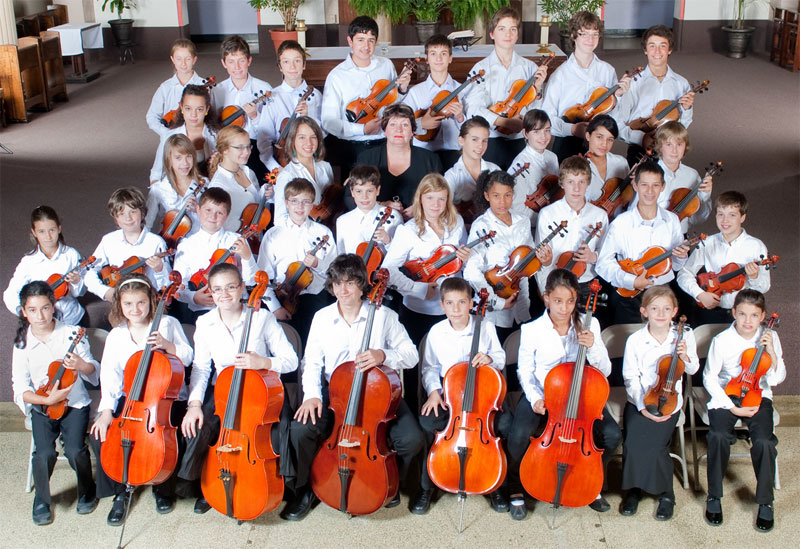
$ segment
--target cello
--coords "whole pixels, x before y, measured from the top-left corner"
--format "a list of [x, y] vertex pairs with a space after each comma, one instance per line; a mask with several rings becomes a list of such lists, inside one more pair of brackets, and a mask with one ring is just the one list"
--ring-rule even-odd
[[[160, 234], [170, 248], [176, 248], [179, 240], [185, 236], [191, 230], [192, 224], [191, 218], [187, 215], [188, 205], [188, 199], [179, 210], [171, 210], [165, 213], [162, 223], [162, 230]], [[192, 194], [196, 199], [201, 192], [203, 188], [206, 185], [207, 181], [204, 177], [196, 186]]]
[[81, 271], [86, 268], [91, 266], [96, 260], [95, 256], [91, 256], [82, 261], [73, 269], [63, 275], [56, 273], [47, 278], [46, 282], [50, 287], [53, 290], [56, 300], [59, 300], [66, 296], [70, 289], [70, 285], [66, 283], [66, 279], [70, 274]]
[[[760, 385], [760, 379], [770, 368], [772, 364], [771, 357], [766, 352], [766, 346], [762, 344], [756, 348], [746, 349], [740, 359], [741, 373], [729, 381], [725, 388], [725, 392], [736, 407], [759, 407], [762, 399], [762, 389]], [[779, 324], [779, 317], [778, 313], [773, 313], [766, 325], [765, 331], [776, 330]]]
[[379, 111], [383, 108], [394, 103], [397, 99], [398, 93], [397, 79], [401, 76], [414, 70], [419, 59], [410, 59], [405, 62], [400, 74], [394, 80], [382, 79], [377, 80], [371, 88], [371, 92], [367, 97], [355, 99], [346, 106], [345, 115], [348, 121], [352, 123], [365, 124], [377, 118]]
[[[419, 258], [406, 261], [400, 269], [403, 274], [415, 282], [431, 283], [442, 277], [453, 275], [461, 270], [463, 263], [457, 256], [455, 245], [445, 244], [438, 247], [428, 259]], [[489, 239], [493, 241], [496, 231], [484, 231], [483, 235], [464, 245], [470, 249], [481, 243], [488, 247]]]
[[[254, 519], [264, 513], [274, 510], [282, 500], [284, 485], [283, 477], [278, 474], [278, 457], [271, 443], [271, 424], [278, 422], [284, 399], [284, 389], [278, 374], [274, 371], [246, 369], [229, 366], [219, 372], [214, 391], [214, 399], [217, 416], [221, 414], [219, 436], [210, 449], [201, 473], [201, 487], [203, 495], [210, 505], [219, 512], [241, 521]], [[262, 299], [270, 280], [264, 271], [258, 271], [255, 276], [256, 285], [249, 295], [238, 353], [247, 352], [253, 313], [261, 307]]]
[[[564, 362], [551, 369], [546, 376], [544, 386], [544, 398], [547, 409], [547, 424], [542, 435], [532, 441], [520, 465], [520, 478], [526, 491], [535, 498], [553, 505], [554, 510], [561, 506], [572, 507], [582, 507], [592, 502], [601, 491], [604, 478], [601, 450], [594, 443], [592, 430], [594, 421], [600, 420], [610, 391], [608, 381], [600, 371], [586, 363], [587, 347], [580, 344], [575, 362]], [[587, 300], [584, 328], [589, 329], [601, 285], [596, 279], [590, 283], [590, 294]]]
[[[238, 265], [238, 258], [234, 255], [233, 246], [227, 249], [217, 249], [212, 255], [210, 259], [209, 264], [205, 269], [200, 269], [191, 275], [188, 286], [190, 290], [197, 291], [206, 287], [208, 283], [208, 275], [213, 267], [218, 264], [227, 263]], [[246, 240], [255, 233], [257, 228], [254, 224], [247, 228], [240, 236]]]
[[[296, 312], [298, 302], [298, 298], [301, 292], [310, 285], [314, 277], [313, 273], [302, 260], [293, 262], [286, 269], [283, 282], [276, 285], [275, 293], [282, 307], [292, 315]], [[329, 236], [325, 235], [317, 240], [309, 254], [314, 255], [328, 246]]]
[[[628, 125], [632, 130], [639, 130], [645, 133], [651, 133], [668, 121], [677, 121], [680, 117], [680, 98], [673, 101], [665, 99], [658, 102], [649, 116], [638, 118], [629, 122]], [[707, 90], [711, 80], [706, 80], [699, 82], [686, 93], [702, 93]]]
[[[223, 108], [220, 114], [220, 126], [223, 128], [230, 125], [235, 125], [243, 128], [248, 118], [247, 114], [241, 106], [235, 105], [230, 105]], [[268, 92], [254, 93], [254, 99], [250, 103], [257, 105], [261, 103], [265, 103], [270, 99], [272, 92], [270, 91], [266, 91]]]
[[[505, 119], [510, 119], [519, 115], [522, 109], [529, 105], [538, 97], [540, 92], [534, 85], [536, 77], [536, 71], [526, 80], [519, 79], [513, 82], [510, 88], [507, 98], [494, 104], [489, 107], [490, 111]], [[551, 52], [549, 57], [544, 58], [539, 66], [542, 67], [547, 67], [555, 57], [555, 53]], [[505, 134], [510, 134], [515, 133], [503, 127], [494, 127], [499, 132]]]
[[[102, 267], [99, 274], [101, 279], [104, 284], [110, 287], [115, 287], [123, 277], [133, 273], [145, 274], [146, 264], [147, 258], [141, 258], [136, 256], [132, 256], [124, 261], [122, 265], [118, 267], [109, 265]], [[163, 252], [156, 253], [152, 257], [163, 258], [174, 255], [176, 251], [173, 247]]]
[[711, 163], [710, 167], [706, 169], [704, 177], [689, 188], [680, 188], [673, 190], [669, 198], [669, 203], [666, 209], [676, 214], [682, 220], [695, 214], [700, 209], [700, 200], [697, 195], [705, 177], [712, 176], [723, 171], [723, 163], [720, 161], [715, 163]]
[[382, 214], [377, 217], [377, 224], [369, 241], [360, 243], [356, 249], [356, 253], [363, 261], [366, 267], [368, 280], [370, 280], [373, 272], [380, 267], [385, 256], [385, 252], [380, 244], [376, 242], [375, 237], [377, 230], [385, 224], [392, 218], [394, 210], [387, 206]]
[[[578, 251], [569, 251], [561, 253], [556, 262], [556, 267], [565, 269], [573, 272], [578, 279], [585, 273], [587, 266], [584, 261], [579, 261], [574, 258], [574, 254]], [[589, 226], [590, 230], [586, 238], [583, 240], [578, 248], [579, 249], [584, 245], [588, 245], [592, 238], [599, 235], [602, 231], [603, 223], [598, 221], [594, 226]]]
[[[697, 274], [697, 284], [705, 291], [720, 296], [726, 293], [732, 293], [742, 289], [746, 282], [747, 277], [745, 267], [734, 263], [730, 263], [721, 268], [719, 272], [708, 272]], [[765, 266], [768, 271], [781, 259], [776, 255], [772, 255], [766, 258], [762, 255], [760, 260], [754, 262], [760, 266]], [[698, 305], [703, 308], [705, 307], [700, 301], [696, 301]]]
[[678, 356], [678, 346], [682, 340], [684, 333], [689, 329], [686, 325], [687, 318], [682, 314], [676, 329], [677, 336], [672, 354], [659, 358], [656, 365], [657, 373], [657, 381], [645, 394], [643, 400], [646, 410], [654, 416], [659, 417], [671, 415], [677, 407], [678, 397], [676, 386], [683, 375], [686, 363]]
[[[446, 428], [438, 433], [428, 456], [428, 470], [432, 481], [444, 491], [458, 494], [463, 518], [464, 502], [467, 494], [487, 494], [496, 490], [504, 481], [507, 470], [507, 461], [500, 439], [494, 432], [494, 417], [501, 408], [506, 392], [506, 383], [504, 375], [490, 365], [474, 366], [473, 361], [479, 350], [481, 324], [485, 315], [489, 293], [484, 287], [480, 292], [474, 316], [472, 344], [468, 361], [455, 364], [446, 372], [443, 382], [444, 397], [450, 414]], [[459, 519], [459, 533], [462, 526]]]
[[[77, 378], [75, 370], [65, 367], [62, 360], [52, 361], [48, 368], [48, 382], [37, 389], [36, 394], [45, 397], [49, 396], [58, 381], [60, 389], [72, 386]], [[64, 416], [67, 400], [67, 398], [57, 403], [47, 406], [41, 404], [41, 411], [47, 415], [51, 420], [57, 420]], [[72, 353], [85, 334], [85, 328], [81, 327], [71, 338], [71, 343], [65, 355], [65, 357]]]
[[[441, 113], [448, 105], [454, 102], [459, 102], [458, 95], [468, 86], [473, 83], [479, 84], [484, 81], [485, 70], [481, 70], [472, 74], [460, 85], [453, 91], [442, 90], [433, 98], [431, 106], [426, 109], [420, 109], [415, 112], [415, 118], [420, 119], [427, 113], [434, 117], [445, 117]], [[440, 126], [434, 128], [428, 129], [425, 134], [415, 135], [414, 138], [423, 142], [429, 142], [436, 138], [440, 130]]]
[[[274, 156], [282, 168], [289, 163], [290, 159], [285, 151], [285, 147], [286, 141], [289, 131], [297, 117], [296, 110], [292, 112], [291, 116], [283, 119], [280, 125], [280, 132], [277, 141], [273, 144]], [[301, 94], [297, 104], [298, 106], [312, 96], [315, 89], [313, 85], [309, 85], [307, 89]]]
[[[172, 110], [164, 114], [161, 118], [160, 123], [169, 129], [175, 129], [178, 125], [178, 115], [180, 111], [180, 104], [177, 108]], [[209, 90], [216, 84], [216, 80], [215, 76], [210, 76], [209, 78], [203, 81], [202, 85]]]
[[[312, 489], [319, 499], [331, 507], [350, 515], [363, 515], [375, 512], [392, 499], [398, 490], [399, 478], [395, 452], [387, 448], [387, 423], [394, 418], [401, 396], [401, 382], [398, 372], [381, 364], [364, 372], [351, 360], [336, 367], [331, 376], [329, 384], [330, 406], [335, 418], [332, 433], [319, 450], [312, 463], [311, 474]], [[388, 271], [380, 268], [374, 276], [376, 282], [369, 295], [368, 312], [360, 352], [369, 349], [375, 311], [381, 304], [389, 279]]]
[[[618, 83], [609, 88], [603, 87], [596, 88], [591, 94], [588, 100], [582, 104], [577, 104], [567, 109], [561, 119], [570, 123], [590, 122], [593, 118], [602, 114], [607, 114], [615, 108], [618, 100], [615, 94], [620, 87]], [[643, 71], [643, 67], [639, 66], [631, 72], [625, 71], [626, 76], [630, 75], [633, 80], [636, 80], [639, 74]]]

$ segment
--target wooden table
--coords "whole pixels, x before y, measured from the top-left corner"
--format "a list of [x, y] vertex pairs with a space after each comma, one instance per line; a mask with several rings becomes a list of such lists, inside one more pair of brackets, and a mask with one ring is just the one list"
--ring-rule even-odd
[[62, 54], [65, 58], [71, 55], [74, 74], [66, 78], [68, 83], [87, 83], [99, 77], [99, 72], [87, 70], [84, 55], [84, 49], [102, 49], [104, 44], [100, 23], [93, 23], [77, 22], [75, 23], [68, 23], [49, 28], [48, 30], [58, 32], [60, 39]]
[[[307, 48], [308, 56], [304, 77], [308, 83], [318, 88], [322, 88], [329, 72], [350, 54], [350, 47], [346, 47]], [[453, 53], [454, 58], [449, 70], [450, 75], [459, 82], [463, 82], [474, 65], [493, 51], [493, 45], [482, 44], [473, 46], [466, 52], [461, 48], [454, 48]], [[374, 54], [390, 58], [399, 74], [404, 62], [408, 59], [418, 57], [424, 61], [424, 45], [398, 46], [386, 46], [379, 43]], [[517, 53], [536, 62], [543, 55], [536, 53], [539, 48], [539, 44], [520, 44], [515, 47]], [[548, 76], [562, 63], [566, 61], [567, 55], [555, 45], [550, 43], [549, 49], [557, 55], [549, 65]], [[428, 77], [427, 65], [422, 62], [412, 76], [412, 83], [417, 83]]]

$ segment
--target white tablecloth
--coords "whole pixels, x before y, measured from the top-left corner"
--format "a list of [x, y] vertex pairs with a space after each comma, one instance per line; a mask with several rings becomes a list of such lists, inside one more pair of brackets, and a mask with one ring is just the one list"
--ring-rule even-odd
[[[387, 45], [380, 43], [376, 46], [375, 54], [383, 57], [396, 58], [425, 57], [424, 45]], [[306, 48], [309, 59], [322, 60], [338, 59], [343, 60], [351, 50], [347, 45], [338, 47], [314, 47]], [[470, 47], [466, 52], [460, 47], [453, 48], [453, 58], [469, 58], [473, 57], [482, 58], [487, 57], [493, 50], [495, 46], [488, 44], [477, 44]], [[541, 55], [536, 53], [539, 48], [539, 44], [516, 44], [515, 49], [516, 53], [525, 57], [537, 57]], [[567, 56], [555, 44], [549, 44], [549, 49], [558, 56]]]
[[62, 56], [70, 56], [83, 54], [85, 49], [102, 49], [104, 45], [103, 40], [100, 23], [68, 23], [52, 27], [47, 30], [58, 31], [59, 35], [62, 53]]

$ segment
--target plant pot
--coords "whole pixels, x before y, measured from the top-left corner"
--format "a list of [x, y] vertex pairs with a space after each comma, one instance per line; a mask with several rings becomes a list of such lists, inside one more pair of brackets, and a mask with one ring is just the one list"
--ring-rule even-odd
[[109, 21], [112, 34], [118, 47], [122, 47], [131, 46], [132, 42], [133, 27], [134, 19], [115, 19]]
[[387, 16], [383, 13], [379, 13], [375, 19], [378, 26], [378, 40], [379, 44], [391, 44], [392, 40], [392, 26], [391, 22]]
[[418, 40], [420, 44], [424, 44], [428, 39], [439, 32], [440, 25], [438, 21], [434, 22], [427, 22], [417, 21], [415, 24], [416, 31]]
[[296, 30], [292, 31], [286, 31], [282, 29], [270, 29], [269, 33], [274, 45], [276, 52], [282, 43], [287, 40], [292, 40], [297, 41], [298, 37], [298, 33]]
[[567, 55], [571, 54], [574, 50], [574, 44], [570, 39], [570, 35], [568, 30], [559, 30], [560, 40], [560, 44], [561, 50], [565, 52]]
[[727, 40], [727, 56], [733, 58], [741, 58], [745, 57], [750, 44], [755, 27], [748, 27], [740, 29], [725, 26], [721, 28], [725, 32]]

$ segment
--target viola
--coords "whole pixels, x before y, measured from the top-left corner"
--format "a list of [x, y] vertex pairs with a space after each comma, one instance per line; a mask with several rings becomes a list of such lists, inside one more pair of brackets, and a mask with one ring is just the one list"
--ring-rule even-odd
[[[697, 275], [697, 280], [698, 284], [703, 290], [714, 294], [720, 296], [726, 293], [732, 293], [742, 289], [746, 283], [747, 275], [744, 267], [734, 263], [730, 263], [721, 268], [719, 272], [701, 273]], [[760, 260], [755, 263], [760, 266], [765, 266], [768, 271], [771, 268], [779, 261], [780, 257], [776, 255], [772, 255], [765, 258], [762, 254]], [[700, 301], [696, 302], [700, 307], [704, 307]]]
[[541, 268], [541, 262], [536, 256], [536, 252], [541, 249], [558, 235], [565, 236], [562, 232], [567, 232], [567, 220], [563, 221], [557, 225], [550, 227], [551, 231], [535, 249], [525, 245], [519, 246], [512, 251], [509, 257], [509, 261], [502, 267], [497, 265], [485, 273], [485, 279], [492, 288], [497, 296], [507, 299], [519, 292], [520, 280], [531, 276]]
[[[100, 459], [103, 469], [109, 477], [118, 482], [131, 486], [163, 483], [172, 473], [177, 463], [178, 451], [176, 427], [172, 426], [169, 418], [172, 403], [178, 396], [184, 380], [184, 366], [176, 356], [155, 349], [148, 342], [143, 350], [135, 353], [128, 359], [124, 371], [124, 387], [125, 401], [121, 413], [109, 426], [105, 442], [101, 445]], [[178, 292], [181, 284], [181, 275], [173, 270], [170, 274], [170, 285], [162, 289], [148, 335], [158, 330], [166, 307]]]
[[[638, 118], [633, 120], [628, 124], [631, 129], [638, 130], [648, 133], [654, 132], [657, 128], [669, 121], [677, 121], [680, 117], [680, 98], [673, 101], [665, 99], [658, 102], [649, 116]], [[711, 80], [704, 80], [693, 87], [690, 91], [696, 93], [702, 93], [707, 90]]]
[[[172, 110], [163, 115], [160, 121], [163, 125], [169, 129], [175, 129], [178, 125], [178, 115], [180, 111], [180, 104], [177, 108]], [[216, 85], [216, 80], [215, 76], [210, 76], [208, 79], [204, 80], [202, 85], [207, 89], [209, 89]]]
[[678, 401], [678, 394], [676, 387], [684, 372], [685, 364], [678, 354], [678, 346], [682, 340], [685, 332], [689, 330], [686, 324], [687, 319], [685, 315], [681, 315], [676, 329], [677, 335], [673, 352], [658, 359], [656, 367], [657, 371], [657, 380], [654, 386], [647, 391], [644, 396], [645, 409], [654, 416], [659, 417], [671, 415], [676, 410]]
[[[210, 271], [216, 264], [227, 263], [239, 265], [238, 259], [233, 251], [233, 246], [227, 249], [217, 249], [212, 255], [210, 259], [209, 264], [205, 269], [200, 269], [190, 276], [188, 287], [191, 291], [197, 291], [206, 287], [208, 283], [208, 275]], [[251, 225], [241, 236], [246, 240], [251, 236], [256, 233], [258, 227]]]
[[[453, 91], [442, 90], [434, 97], [430, 107], [425, 109], [420, 109], [415, 112], [415, 118], [420, 119], [427, 113], [434, 117], [443, 116], [441, 113], [447, 106], [454, 102], [459, 102], [458, 95], [467, 87], [472, 83], [479, 84], [484, 81], [485, 70], [481, 69], [480, 71], [474, 72], [460, 85]], [[415, 135], [414, 138], [423, 142], [429, 142], [436, 138], [440, 130], [440, 126], [426, 130], [426, 133], [421, 135]]]
[[[561, 118], [567, 122], [574, 123], [587, 122], [591, 121], [594, 117], [611, 112], [617, 106], [617, 98], [615, 94], [620, 87], [619, 82], [609, 88], [605, 87], [598, 87], [591, 93], [589, 98], [584, 104], [577, 104], [567, 109]], [[643, 67], [639, 66], [631, 72], [626, 71], [624, 75], [630, 75], [635, 81], [639, 74], [643, 71]]]
[[474, 366], [473, 361], [479, 351], [481, 323], [485, 315], [489, 294], [487, 288], [482, 288], [474, 314], [472, 345], [468, 361], [455, 364], [446, 372], [443, 382], [444, 397], [450, 414], [446, 428], [437, 434], [428, 456], [428, 470], [432, 481], [445, 492], [458, 493], [462, 508], [467, 494], [487, 494], [496, 490], [504, 481], [507, 470], [507, 461], [500, 439], [494, 432], [494, 416], [501, 408], [506, 392], [505, 376], [490, 365]]
[[377, 219], [377, 224], [369, 241], [360, 243], [356, 249], [356, 253], [364, 262], [367, 269], [368, 279], [371, 279], [372, 273], [380, 267], [385, 256], [385, 252], [380, 244], [375, 240], [375, 236], [378, 230], [392, 218], [394, 210], [390, 207], [386, 207], [383, 213], [378, 215]]
[[[311, 486], [318, 498], [333, 508], [351, 515], [363, 515], [375, 512], [391, 500], [398, 491], [399, 479], [395, 452], [388, 449], [386, 439], [387, 423], [394, 418], [401, 396], [401, 383], [399, 373], [381, 364], [363, 373], [353, 360], [337, 365], [331, 376], [329, 384], [330, 408], [334, 416], [332, 433], [316, 454], [311, 469]], [[368, 297], [368, 313], [360, 352], [368, 351], [376, 309], [380, 307], [389, 279], [388, 271], [381, 269], [374, 274], [376, 282]]]
[[[587, 266], [586, 262], [576, 260], [574, 255], [578, 250], [565, 252], [561, 253], [556, 262], [556, 267], [568, 270], [574, 273], [579, 278], [585, 273]], [[588, 245], [592, 238], [601, 234], [603, 225], [602, 222], [598, 222], [593, 226], [589, 226], [590, 231], [577, 249], [584, 245]]]
[[667, 209], [675, 213], [682, 220], [695, 214], [700, 209], [700, 200], [697, 195], [704, 179], [709, 176], [713, 176], [723, 171], [723, 163], [720, 161], [716, 163], [711, 163], [710, 167], [705, 171], [704, 177], [689, 188], [678, 188], [671, 192]]
[[[220, 422], [220, 434], [210, 449], [201, 473], [201, 487], [203, 495], [210, 505], [219, 512], [241, 521], [254, 519], [264, 513], [274, 510], [282, 501], [284, 485], [283, 477], [278, 473], [278, 456], [271, 444], [271, 431], [273, 424], [278, 422], [284, 399], [284, 389], [278, 374], [274, 371], [246, 369], [229, 366], [219, 372], [214, 391], [215, 408]], [[246, 307], [245, 319], [239, 346], [239, 353], [247, 352], [253, 313], [259, 309], [270, 279], [264, 271], [255, 274], [256, 287], [251, 291]]]
[[[111, 287], [115, 287], [122, 278], [129, 274], [135, 273], [144, 274], [146, 269], [146, 262], [148, 258], [142, 258], [135, 256], [131, 256], [120, 266], [106, 266], [100, 269], [100, 277], [104, 285]], [[174, 255], [176, 251], [173, 247], [163, 252], [156, 253], [152, 257], [163, 258]]]
[[[48, 381], [37, 390], [35, 394], [46, 397], [49, 396], [52, 392], [56, 383], [59, 382], [59, 389], [63, 389], [72, 386], [77, 378], [77, 374], [75, 370], [66, 367], [63, 362], [69, 354], [73, 353], [77, 345], [85, 335], [85, 328], [80, 328], [72, 335], [70, 345], [65, 355], [64, 359], [51, 362], [48, 368]], [[41, 411], [47, 415], [51, 420], [57, 420], [63, 417], [66, 408], [67, 398], [57, 403], [47, 406], [41, 404]]]
[[[285, 271], [284, 280], [276, 286], [275, 291], [277, 297], [280, 302], [282, 307], [292, 314], [296, 312], [298, 298], [301, 292], [310, 285], [314, 277], [313, 272], [305, 265], [303, 261], [295, 261], [290, 264]], [[328, 246], [329, 236], [326, 235], [320, 238], [317, 238], [312, 250], [307, 253], [315, 255], [321, 250]]]
[[[762, 389], [760, 385], [760, 379], [771, 367], [772, 361], [766, 350], [766, 346], [762, 344], [756, 348], [746, 349], [740, 359], [741, 373], [736, 377], [730, 380], [724, 390], [736, 407], [755, 407], [760, 406], [762, 398]], [[765, 328], [766, 331], [773, 331], [777, 329], [779, 324], [779, 317], [778, 313], [773, 313], [770, 318]]]
[[[672, 262], [671, 258], [673, 251], [664, 248], [660, 246], [652, 246], [644, 251], [641, 257], [637, 260], [626, 259], [618, 260], [619, 265], [623, 271], [638, 276], [645, 273], [648, 278], [656, 278], [667, 274], [672, 267]], [[707, 235], [704, 233], [682, 242], [682, 244], [686, 244], [690, 247], [690, 252], [706, 239]], [[643, 291], [636, 289], [631, 290], [624, 288], [617, 288], [617, 293], [622, 296], [627, 298], [634, 297]]]
[[648, 160], [652, 160], [655, 156], [649, 153], [641, 156], [637, 163], [632, 166], [627, 174], [624, 178], [612, 178], [607, 180], [602, 187], [601, 196], [592, 202], [592, 204], [605, 210], [610, 219], [613, 219], [618, 208], [627, 206], [631, 201], [635, 195], [632, 183], [638, 167]]
[[[592, 502], [601, 491], [604, 477], [602, 461], [602, 450], [596, 447], [593, 438], [593, 423], [601, 419], [603, 410], [609, 394], [609, 385], [604, 375], [591, 365], [586, 364], [587, 347], [580, 344], [575, 362], [565, 362], [554, 367], [546, 376], [544, 386], [544, 399], [548, 413], [546, 426], [542, 435], [532, 441], [520, 465], [520, 478], [526, 491], [538, 500], [553, 504], [554, 510], [561, 506], [572, 507], [583, 507]], [[596, 279], [589, 284], [591, 292], [587, 300], [583, 329], [589, 329], [601, 284]]]
[[558, 200], [564, 196], [564, 190], [559, 184], [559, 176], [551, 174], [543, 176], [533, 193], [526, 195], [525, 206], [529, 208], [535, 212], [539, 212], [544, 207]]
[[[449, 244], [445, 244], [438, 247], [428, 259], [419, 258], [406, 261], [400, 270], [407, 277], [416, 282], [432, 283], [442, 277], [451, 276], [461, 270], [463, 263], [456, 255], [456, 246]], [[485, 232], [473, 241], [467, 243], [466, 247], [470, 249], [481, 243], [488, 247], [489, 240], [493, 240], [496, 235], [496, 231]]]
[[[256, 232], [247, 238], [252, 253], [257, 255], [260, 247], [260, 236], [265, 231], [271, 220], [271, 214], [266, 204], [267, 200], [265, 192], [261, 192], [259, 201], [249, 204], [245, 206], [240, 217], [240, 226], [237, 232], [242, 233], [250, 226], [256, 225]], [[264, 176], [265, 185], [274, 185], [277, 177], [278, 169], [275, 169]]]
[[[494, 113], [503, 118], [509, 119], [518, 116], [521, 110], [533, 102], [538, 97], [539, 92], [534, 85], [536, 74], [534, 73], [526, 80], [519, 79], [513, 82], [510, 88], [507, 98], [490, 106], [489, 110]], [[555, 53], [551, 52], [549, 57], [540, 59], [539, 66], [547, 67], [555, 57]], [[509, 134], [514, 133], [503, 127], [495, 127], [497, 131], [504, 134]]]
[[[277, 140], [273, 145], [274, 157], [282, 167], [286, 165], [291, 161], [285, 151], [285, 147], [286, 141], [289, 131], [297, 117], [297, 112], [293, 111], [289, 117], [283, 119], [280, 125], [280, 132]], [[301, 94], [297, 104], [298, 106], [312, 96], [315, 89], [313, 85], [309, 85], [307, 89]]]
[[66, 296], [69, 291], [70, 287], [66, 280], [67, 276], [72, 273], [79, 272], [86, 268], [91, 266], [96, 260], [95, 256], [90, 256], [90, 257], [82, 261], [73, 269], [63, 275], [59, 275], [58, 273], [53, 274], [45, 280], [54, 293], [56, 300], [59, 300]]
[[343, 185], [339, 183], [331, 183], [323, 189], [319, 204], [316, 204], [312, 209], [309, 216], [314, 221], [328, 225], [333, 221], [334, 217], [344, 209], [344, 200], [345, 189]]
[[[191, 231], [192, 224], [191, 217], [187, 214], [188, 206], [188, 199], [179, 210], [169, 210], [164, 216], [162, 223], [162, 229], [160, 234], [170, 248], [176, 248], [179, 240]], [[196, 186], [192, 194], [196, 198], [199, 196], [207, 182], [207, 180], [203, 178]]]
[[355, 99], [346, 106], [345, 115], [348, 121], [352, 123], [366, 124], [371, 121], [377, 118], [379, 111], [383, 108], [394, 103], [397, 99], [398, 91], [397, 79], [403, 75], [412, 72], [420, 59], [406, 60], [400, 74], [394, 80], [382, 79], [377, 80], [371, 88], [371, 92], [367, 97]]
[[[241, 106], [235, 105], [231, 105], [223, 108], [220, 115], [220, 124], [222, 128], [231, 125], [235, 125], [243, 128], [248, 118], [247, 114]], [[254, 93], [254, 98], [250, 103], [256, 105], [267, 102], [270, 98], [272, 93], [271, 91], [263, 92], [259, 93]]]

